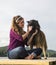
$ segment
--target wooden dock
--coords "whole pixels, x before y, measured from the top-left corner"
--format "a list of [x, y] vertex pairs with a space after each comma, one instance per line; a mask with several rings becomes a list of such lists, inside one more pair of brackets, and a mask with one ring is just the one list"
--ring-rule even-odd
[[40, 59], [30, 60], [20, 59], [22, 60], [19, 59], [15, 59], [17, 60], [13, 59], [0, 59], [0, 65], [56, 65], [56, 58], [49, 58], [45, 60], [44, 59]]

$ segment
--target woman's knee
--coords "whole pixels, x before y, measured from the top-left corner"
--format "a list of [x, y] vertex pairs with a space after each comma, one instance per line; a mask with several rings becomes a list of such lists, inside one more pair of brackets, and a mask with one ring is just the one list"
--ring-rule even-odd
[[9, 56], [10, 60], [12, 57], [12, 59], [19, 58], [24, 58], [26, 55], [27, 57], [27, 55], [26, 51], [24, 47], [18, 47], [16, 48], [11, 51], [10, 50]]
[[20, 57], [20, 55], [23, 53], [21, 52], [25, 49], [22, 47], [18, 47], [9, 51], [8, 52], [8, 58], [10, 59], [14, 59]]

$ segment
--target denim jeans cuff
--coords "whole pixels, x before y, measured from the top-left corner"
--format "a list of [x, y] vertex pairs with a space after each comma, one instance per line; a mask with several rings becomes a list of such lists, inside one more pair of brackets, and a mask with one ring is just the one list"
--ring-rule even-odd
[[35, 58], [37, 56], [36, 53], [33, 52], [32, 55], [33, 53]]

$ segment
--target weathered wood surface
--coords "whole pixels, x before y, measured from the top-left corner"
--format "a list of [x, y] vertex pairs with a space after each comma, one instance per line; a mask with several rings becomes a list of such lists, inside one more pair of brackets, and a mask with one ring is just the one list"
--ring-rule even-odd
[[30, 60], [20, 59], [22, 60], [18, 59], [17, 60], [15, 59], [0, 59], [0, 65], [56, 65], [56, 58], [49, 58], [45, 60], [44, 59], [40, 59]]

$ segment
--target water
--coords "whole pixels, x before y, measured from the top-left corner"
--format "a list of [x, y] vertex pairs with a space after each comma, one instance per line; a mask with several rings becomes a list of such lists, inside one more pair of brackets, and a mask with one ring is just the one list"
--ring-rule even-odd
[[0, 57], [0, 59], [8, 59], [8, 57]]

